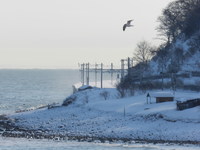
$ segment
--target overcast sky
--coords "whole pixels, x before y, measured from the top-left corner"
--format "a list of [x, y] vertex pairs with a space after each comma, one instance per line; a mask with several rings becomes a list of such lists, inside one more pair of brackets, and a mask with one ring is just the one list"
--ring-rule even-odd
[[[160, 41], [156, 39], [155, 40], [157, 33], [155, 29], [158, 24], [157, 19], [163, 9], [171, 0], [0, 0], [0, 68], [78, 68], [78, 63], [89, 62], [92, 64], [99, 63], [109, 64], [113, 62], [115, 66], [120, 64], [120, 59], [132, 56], [136, 44], [142, 40], [146, 40], [157, 45]], [[134, 28], [128, 28], [124, 33], [122, 29], [124, 23], [129, 19], [133, 19]]]

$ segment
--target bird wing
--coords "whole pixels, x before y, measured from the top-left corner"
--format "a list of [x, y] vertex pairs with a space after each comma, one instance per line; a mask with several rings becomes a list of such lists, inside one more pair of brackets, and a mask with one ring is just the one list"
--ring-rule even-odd
[[126, 24], [124, 24], [123, 26], [123, 30], [124, 32], [126, 28]]
[[130, 23], [134, 20], [129, 20], [128, 19], [127, 24], [132, 24]]

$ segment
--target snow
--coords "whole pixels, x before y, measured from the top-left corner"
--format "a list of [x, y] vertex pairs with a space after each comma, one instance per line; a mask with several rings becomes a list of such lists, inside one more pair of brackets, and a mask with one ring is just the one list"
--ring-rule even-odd
[[[43, 109], [20, 113], [11, 115], [10, 117], [17, 120], [15, 124], [23, 128], [27, 128], [31, 130], [39, 130], [46, 131], [46, 134], [56, 134], [76, 136], [91, 136], [100, 137], [123, 138], [153, 140], [180, 141], [200, 141], [200, 107], [197, 107], [181, 111], [176, 110], [176, 104], [176, 100], [185, 100], [193, 98], [200, 98], [200, 93], [188, 91], [176, 91], [174, 96], [175, 98], [175, 102], [157, 103], [154, 97], [152, 97], [152, 104], [146, 104], [146, 95], [148, 92], [153, 93], [170, 93], [170, 91], [147, 91], [146, 93], [136, 92], [134, 96], [131, 97], [119, 98], [117, 90], [114, 88], [103, 88], [105, 89], [96, 88], [94, 89], [89, 89], [75, 93], [76, 101], [72, 104], [66, 107], [63, 106], [50, 109], [45, 108]], [[108, 96], [106, 100], [100, 93], [108, 92]]]
[[130, 150], [145, 150], [194, 150], [199, 150], [199, 147], [194, 145], [185, 145], [163, 144], [150, 144], [130, 143], [129, 144], [123, 143], [100, 143], [96, 140], [95, 143], [87, 142], [67, 141], [58, 141], [48, 140], [42, 139], [44, 140], [38, 139], [28, 139], [20, 138], [22, 139], [10, 138], [4, 138], [0, 137], [0, 145], [1, 149], [6, 150], [28, 150], [26, 149], [33, 150], [37, 149], [48, 150], [81, 150]]
[[173, 42], [168, 50], [169, 57], [168, 55], [168, 57], [165, 61], [163, 68], [160, 66], [159, 65], [159, 61], [157, 57], [155, 58], [157, 59], [152, 59], [149, 63], [149, 70], [147, 70], [144, 74], [148, 75], [146, 76], [153, 75], [159, 75], [161, 71], [162, 72], [167, 73], [169, 68], [169, 65], [171, 65], [172, 61], [176, 61], [177, 58], [178, 59], [179, 59], [178, 57], [176, 58], [175, 55], [176, 55], [175, 51], [177, 50], [181, 50], [183, 53], [181, 57], [182, 61], [179, 62], [180, 66], [179, 72], [177, 73], [186, 73], [194, 71], [198, 71], [200, 68], [200, 60], [199, 62], [200, 53], [198, 48], [193, 48], [191, 43], [195, 42], [194, 41], [194, 39], [198, 38], [199, 32], [196, 33], [198, 34], [195, 34], [188, 39], [183, 36], [180, 36]]
[[90, 89], [93, 87], [88, 85], [84, 85], [80, 87], [79, 86], [78, 91], [89, 89]]
[[[114, 88], [115, 86], [119, 81], [117, 80], [104, 80], [103, 83], [103, 88]], [[90, 82], [89, 84], [90, 86], [95, 87], [99, 87], [100, 88], [101, 87], [100, 82], [94, 83], [96, 82]], [[82, 83], [80, 82], [73, 85], [76, 89], [77, 89], [81, 87], [87, 87], [88, 85], [82, 85]]]

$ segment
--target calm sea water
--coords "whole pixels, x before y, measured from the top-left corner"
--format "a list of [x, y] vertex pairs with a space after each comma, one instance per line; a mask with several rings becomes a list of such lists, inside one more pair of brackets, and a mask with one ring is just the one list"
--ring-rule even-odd
[[[78, 70], [0, 70], [0, 114], [8, 114], [13, 113], [18, 110], [24, 110], [22, 109], [32, 108], [44, 105], [55, 103], [62, 103], [64, 99], [72, 93], [72, 85], [75, 83], [80, 82], [80, 75]], [[45, 150], [160, 150], [171, 149], [190, 150], [188, 149], [195, 150], [199, 147], [189, 146], [182, 146], [150, 145], [152, 144], [146, 145], [139, 145], [109, 144], [81, 143], [77, 142], [61, 141], [36, 140], [12, 138], [8, 138], [0, 137], [0, 150], [36, 150], [40, 149]], [[109, 79], [110, 75], [106, 75], [104, 79]]]
[[0, 70], [0, 114], [4, 113], [9, 114], [7, 113], [12, 113], [18, 110], [22, 110], [24, 109], [38, 107], [44, 105], [55, 103], [62, 103], [63, 100], [72, 93], [72, 85], [75, 83], [80, 81], [79, 72], [78, 70]]

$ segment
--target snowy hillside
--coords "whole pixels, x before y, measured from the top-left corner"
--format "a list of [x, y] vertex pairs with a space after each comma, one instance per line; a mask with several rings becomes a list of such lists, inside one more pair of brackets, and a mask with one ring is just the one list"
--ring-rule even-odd
[[[95, 88], [75, 93], [74, 97], [76, 97], [73, 103], [67, 106], [62, 106], [49, 109], [46, 108], [38, 110], [11, 115], [12, 123], [18, 132], [9, 131], [4, 133], [3, 135], [15, 135], [29, 137], [50, 137], [48, 136], [57, 137], [82, 137], [83, 139], [87, 137], [94, 140], [103, 139], [116, 139], [121, 140], [125, 139], [130, 141], [134, 140], [153, 141], [190, 142], [200, 143], [200, 107], [197, 107], [181, 111], [176, 110], [176, 101], [163, 103], [155, 103], [155, 98], [152, 97], [151, 104], [146, 104], [146, 93], [137, 92], [134, 97], [120, 98], [118, 97], [118, 93], [115, 88], [105, 89], [101, 89]], [[181, 91], [175, 93], [175, 100], [183, 101], [184, 99], [196, 98], [200, 97], [200, 93]], [[106, 100], [102, 93], [108, 92]], [[151, 96], [152, 94], [159, 91], [150, 91]]]
[[[191, 72], [200, 71], [200, 59], [199, 61], [200, 53], [200, 47], [194, 44], [197, 44], [195, 40], [199, 38], [200, 34], [200, 33], [198, 33], [196, 34], [188, 39], [181, 37], [179, 38], [167, 48], [167, 54], [164, 56], [160, 56], [162, 55], [158, 53], [158, 55], [154, 57], [150, 63], [150, 67], [154, 74], [158, 74], [161, 72], [167, 73], [168, 72], [173, 71], [174, 68], [174, 72], [178, 72], [182, 73], [187, 72]], [[162, 58], [162, 62], [161, 60]]]
[[156, 53], [154, 57], [145, 64], [140, 63], [130, 69], [129, 77], [128, 74], [120, 85], [122, 89], [133, 89], [133, 90], [137, 89], [141, 90], [158, 89], [178, 89], [189, 90], [200, 91], [200, 59], [199, 61], [200, 55], [200, 31], [189, 38], [185, 38], [184, 36], [181, 36], [168, 45], [161, 46], [159, 50]]

